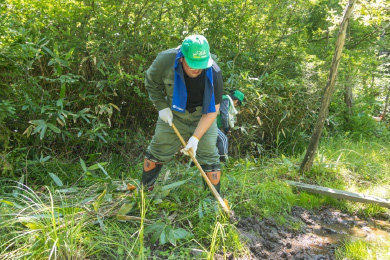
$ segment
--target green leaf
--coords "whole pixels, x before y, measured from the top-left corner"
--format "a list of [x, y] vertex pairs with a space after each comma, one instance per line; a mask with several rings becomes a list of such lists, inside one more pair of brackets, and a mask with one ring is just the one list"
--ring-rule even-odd
[[104, 232], [106, 228], [102, 218], [101, 217], [97, 217], [97, 221], [99, 224], [102, 231]]
[[102, 166], [106, 165], [107, 163], [108, 162], [104, 162], [102, 163], [98, 163], [91, 166], [86, 169], [90, 170], [94, 170], [98, 169]]
[[59, 55], [58, 45], [55, 41], [53, 48], [53, 50], [56, 55], [57, 58]]
[[40, 139], [42, 140], [44, 137], [47, 127], [46, 124], [42, 129], [40, 133]]
[[161, 232], [165, 226], [166, 225], [160, 222], [157, 222], [150, 225], [145, 228], [145, 234], [148, 234], [152, 232], [154, 233], [159, 232]]
[[39, 161], [41, 163], [48, 161], [51, 157], [50, 155], [45, 157], [44, 158], [42, 154], [41, 157]]
[[50, 177], [51, 177], [56, 184], [60, 187], [64, 186], [63, 185], [63, 184], [59, 177], [53, 173], [49, 172]]
[[66, 54], [65, 59], [66, 60], [68, 60], [72, 55], [75, 49], [74, 47]]
[[56, 106], [61, 107], [62, 110], [63, 106], [63, 99], [61, 98], [57, 100], [56, 105]]
[[102, 170], [107, 177], [110, 177], [106, 171], [101, 165], [102, 164], [98, 163], [99, 168]]
[[44, 229], [44, 225], [38, 222], [32, 222], [28, 223], [24, 223], [23, 225], [32, 230], [42, 230]]
[[119, 210], [118, 209], [117, 215], [125, 215], [130, 212], [133, 208], [135, 204], [135, 202], [131, 202], [133, 203], [124, 203]]
[[157, 222], [145, 228], [145, 234], [153, 233], [152, 237], [151, 238], [151, 243], [153, 244], [158, 240], [161, 235], [161, 234], [164, 230], [165, 226], [166, 225], [160, 222]]
[[51, 123], [47, 123], [47, 125], [52, 131], [56, 133], [60, 133], [62, 131], [60, 129], [55, 126], [55, 125]]
[[183, 239], [187, 237], [192, 237], [193, 235], [193, 234], [181, 228], [178, 228], [174, 230], [175, 235], [176, 239]]
[[82, 167], [83, 169], [83, 171], [86, 172], [87, 170], [87, 164], [86, 166], [84, 160], [80, 158], [81, 169]]
[[81, 115], [81, 116], [87, 123], [91, 123], [89, 119], [84, 115]]
[[151, 238], [151, 243], [154, 244], [159, 238], [161, 234], [161, 232], [163, 232], [165, 225], [161, 224], [159, 224], [159, 226], [155, 229], [155, 233], [154, 231], [153, 234]]
[[80, 190], [76, 187], [70, 187], [72, 188], [58, 190], [56, 191], [67, 194], [68, 193], [75, 193], [79, 191]]
[[162, 232], [161, 232], [159, 240], [160, 244], [160, 245], [164, 245], [167, 241], [166, 232], [166, 226]]
[[203, 218], [204, 214], [203, 213], [202, 206], [203, 208], [202, 201], [200, 201], [199, 204], [198, 208], [198, 212], [199, 218]]
[[172, 245], [176, 246], [176, 241], [177, 241], [175, 233], [172, 227], [168, 226], [167, 225], [166, 231], [166, 235], [169, 241]]
[[60, 99], [64, 99], [65, 95], [65, 92], [66, 88], [65, 84], [62, 84], [61, 86], [60, 95]]
[[32, 134], [34, 134], [42, 130], [42, 128], [46, 126], [46, 122], [42, 120], [33, 120], [29, 122], [31, 123], [35, 125], [36, 125]]
[[83, 204], [91, 201], [95, 199], [94, 195], [93, 197], [89, 197], [84, 199], [79, 203], [82, 204]]
[[96, 136], [98, 136], [103, 142], [108, 143], [105, 139], [101, 134], [96, 134]]
[[41, 47], [54, 58], [55, 56], [55, 55], [51, 50], [44, 46]]
[[0, 199], [0, 203], [3, 203], [8, 205], [13, 206], [19, 209], [25, 208], [25, 207], [18, 204], [14, 202], [9, 201], [2, 199]]
[[162, 187], [162, 191], [168, 190], [171, 189], [178, 187], [187, 182], [187, 180], [182, 180], [184, 181], [180, 181], [172, 183], [168, 185], [166, 185]]

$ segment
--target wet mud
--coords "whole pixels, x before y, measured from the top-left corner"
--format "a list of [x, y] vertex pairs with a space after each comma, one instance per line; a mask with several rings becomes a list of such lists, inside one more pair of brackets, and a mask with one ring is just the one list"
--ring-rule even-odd
[[314, 212], [298, 207], [294, 207], [291, 213], [293, 222], [299, 223], [295, 229], [279, 225], [272, 219], [260, 219], [253, 217], [240, 219], [237, 223], [237, 227], [240, 232], [242, 237], [250, 251], [250, 255], [242, 258], [236, 258], [231, 255], [228, 259], [252, 260], [253, 259], [264, 259], [327, 260], [331, 260], [335, 259], [335, 248], [344, 240], [353, 238], [376, 239], [390, 239], [389, 233], [390, 227], [386, 221], [363, 221], [358, 218], [330, 208], [324, 208], [316, 212]]

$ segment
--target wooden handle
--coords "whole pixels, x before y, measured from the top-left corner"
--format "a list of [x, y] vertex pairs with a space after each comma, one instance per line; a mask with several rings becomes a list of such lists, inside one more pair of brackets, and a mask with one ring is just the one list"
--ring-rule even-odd
[[[228, 206], [225, 202], [221, 197], [218, 192], [210, 181], [195, 157], [194, 158], [192, 150], [189, 150], [188, 152], [192, 160], [197, 167], [208, 186], [214, 196], [218, 201], [221, 206], [226, 213], [230, 216], [229, 211], [230, 213], [230, 210]], [[180, 140], [184, 147], [187, 145], [185, 141], [181, 135], [178, 130], [172, 122], [172, 127], [174, 131]]]

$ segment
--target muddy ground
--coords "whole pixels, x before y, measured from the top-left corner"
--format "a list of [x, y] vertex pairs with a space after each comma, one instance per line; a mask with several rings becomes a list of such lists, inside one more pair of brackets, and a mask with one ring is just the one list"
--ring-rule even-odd
[[[366, 239], [378, 239], [378, 236], [384, 236], [384, 239], [389, 239], [390, 225], [382, 225], [374, 220], [363, 221], [358, 218], [330, 208], [324, 208], [316, 212], [309, 211], [299, 207], [294, 207], [291, 213], [293, 221], [300, 224], [295, 230], [290, 228], [277, 225], [273, 219], [264, 219], [260, 220], [254, 217], [241, 219], [237, 222], [237, 227], [240, 231], [243, 239], [247, 241], [247, 245], [250, 251], [250, 256], [240, 258], [236, 258], [232, 255], [227, 259], [253, 260], [251, 259], [264, 259], [327, 260], [335, 259], [335, 249], [343, 240], [359, 237]], [[215, 259], [219, 259], [218, 255]]]

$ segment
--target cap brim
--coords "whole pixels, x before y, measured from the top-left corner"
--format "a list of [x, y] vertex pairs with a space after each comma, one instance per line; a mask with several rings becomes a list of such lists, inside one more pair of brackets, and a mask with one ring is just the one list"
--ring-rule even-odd
[[185, 57], [185, 59], [189, 67], [193, 69], [206, 69], [212, 66], [212, 59], [210, 56], [208, 59], [200, 60], [196, 60], [190, 59]]

